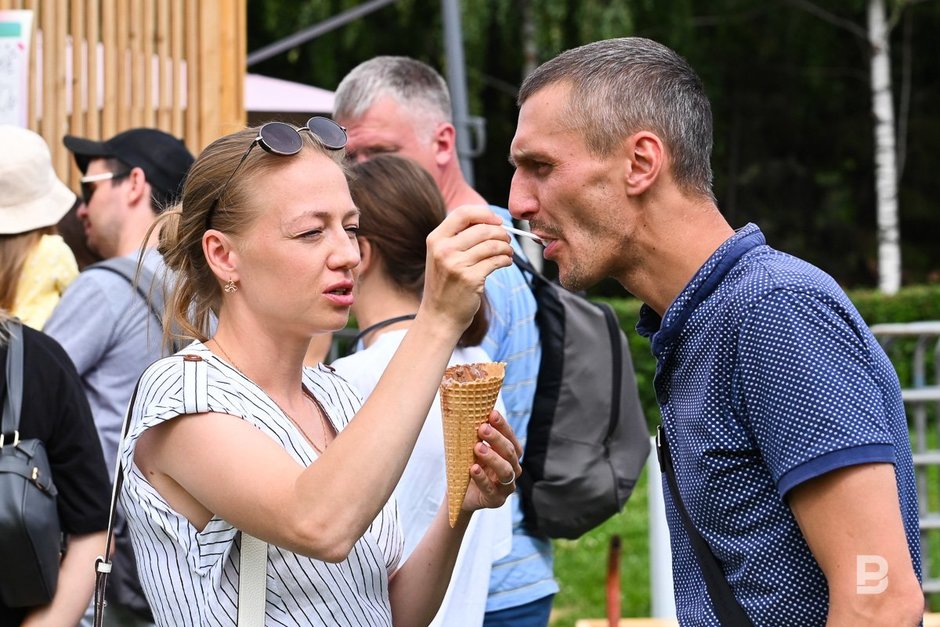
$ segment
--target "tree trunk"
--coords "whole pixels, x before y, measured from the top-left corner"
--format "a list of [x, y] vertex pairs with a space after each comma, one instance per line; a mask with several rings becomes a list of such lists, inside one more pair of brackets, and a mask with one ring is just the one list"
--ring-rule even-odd
[[868, 33], [871, 50], [871, 80], [875, 143], [876, 198], [878, 233], [878, 261], [879, 289], [886, 294], [894, 294], [899, 290], [901, 279], [901, 258], [899, 238], [895, 124], [891, 85], [889, 40], [885, 13], [884, 0], [868, 0]]

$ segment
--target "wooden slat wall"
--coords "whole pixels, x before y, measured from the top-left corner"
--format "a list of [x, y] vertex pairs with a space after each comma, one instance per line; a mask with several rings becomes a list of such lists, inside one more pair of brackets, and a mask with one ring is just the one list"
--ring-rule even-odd
[[[33, 29], [30, 52], [28, 126], [45, 138], [53, 154], [53, 162], [61, 178], [77, 189], [78, 173], [61, 141], [66, 133], [103, 140], [134, 126], [154, 126], [183, 139], [194, 155], [214, 139], [245, 125], [244, 88], [246, 49], [246, 0], [0, 0], [0, 9], [24, 9], [33, 11]], [[68, 42], [73, 42], [71, 58], [67, 58]], [[101, 80], [103, 87], [100, 98], [97, 85]]]

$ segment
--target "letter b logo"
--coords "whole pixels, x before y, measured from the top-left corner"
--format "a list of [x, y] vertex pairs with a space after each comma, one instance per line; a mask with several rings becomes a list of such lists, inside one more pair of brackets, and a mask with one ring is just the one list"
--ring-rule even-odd
[[857, 555], [857, 566], [856, 570], [857, 576], [857, 593], [869, 595], [878, 594], [882, 593], [887, 587], [888, 583], [888, 566], [887, 562], [883, 557], [876, 555]]

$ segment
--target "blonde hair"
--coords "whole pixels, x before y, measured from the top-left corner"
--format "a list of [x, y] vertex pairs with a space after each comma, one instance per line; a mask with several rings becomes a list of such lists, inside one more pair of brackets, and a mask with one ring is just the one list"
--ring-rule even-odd
[[30, 253], [44, 235], [57, 233], [54, 226], [47, 226], [22, 233], [9, 235], [0, 235], [0, 309], [12, 310], [15, 303], [19, 282], [24, 264]]
[[[223, 292], [220, 281], [212, 271], [203, 252], [202, 241], [212, 205], [217, 204], [211, 218], [211, 228], [234, 237], [244, 234], [252, 225], [263, 208], [256, 205], [264, 202], [249, 194], [260, 177], [271, 175], [298, 156], [280, 156], [255, 147], [235, 173], [236, 166], [258, 135], [258, 127], [250, 127], [218, 139], [205, 148], [195, 161], [189, 171], [178, 206], [160, 216], [157, 223], [161, 228], [158, 248], [167, 266], [174, 274], [163, 322], [165, 339], [168, 343], [177, 337], [207, 341], [212, 316], [217, 315]], [[299, 132], [303, 142], [301, 153], [311, 151], [326, 156], [342, 168], [344, 152], [325, 149], [315, 136], [307, 132]]]

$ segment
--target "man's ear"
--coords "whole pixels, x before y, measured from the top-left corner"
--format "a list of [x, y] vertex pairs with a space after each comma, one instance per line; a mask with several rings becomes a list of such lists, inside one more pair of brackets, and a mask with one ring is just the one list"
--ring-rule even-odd
[[640, 195], [649, 189], [656, 181], [660, 175], [665, 165], [665, 153], [662, 140], [656, 135], [647, 131], [640, 131], [627, 138], [624, 143], [625, 159], [625, 182], [628, 195]]
[[432, 137], [432, 141], [435, 157], [435, 161], [438, 166], [442, 167], [446, 165], [452, 160], [456, 158], [456, 131], [452, 124], [445, 122], [440, 122], [434, 132]]
[[210, 268], [222, 284], [231, 280], [238, 282], [240, 278], [238, 273], [239, 257], [233, 242], [230, 237], [215, 229], [209, 229], [203, 234], [202, 245], [205, 257]]
[[[129, 206], [134, 206], [144, 201], [148, 209], [151, 208], [151, 185], [147, 182], [145, 172], [139, 167], [133, 167], [128, 175], [125, 185], [125, 190]], [[152, 208], [156, 212], [157, 208]]]

